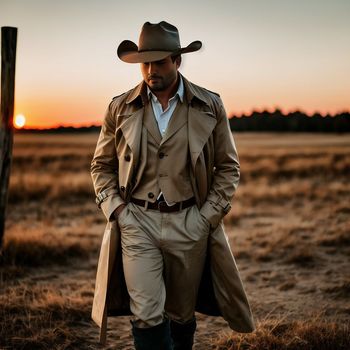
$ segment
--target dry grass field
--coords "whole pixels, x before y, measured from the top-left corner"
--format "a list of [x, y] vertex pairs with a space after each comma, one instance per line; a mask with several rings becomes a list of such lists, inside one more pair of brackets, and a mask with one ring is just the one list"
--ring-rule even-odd
[[[231, 211], [225, 219], [228, 235], [255, 316], [257, 330], [250, 334], [239, 334], [231, 331], [222, 319], [198, 315], [198, 329], [195, 348], [199, 350], [212, 349], [223, 350], [252, 349], [259, 350], [350, 349], [350, 135], [245, 133], [235, 135], [241, 163], [241, 182]], [[98, 329], [90, 320], [90, 315], [99, 245], [105, 222], [102, 214], [95, 205], [89, 171], [90, 163], [98, 135], [15, 135], [14, 154], [4, 249], [0, 258], [0, 349], [133, 349], [128, 317], [115, 318], [109, 324], [108, 344], [104, 347], [98, 345]]]

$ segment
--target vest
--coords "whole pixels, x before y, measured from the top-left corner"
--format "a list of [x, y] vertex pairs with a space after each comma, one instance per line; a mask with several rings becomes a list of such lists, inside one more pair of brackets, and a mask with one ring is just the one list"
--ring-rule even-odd
[[182, 103], [178, 101], [177, 105], [169, 122], [166, 132], [162, 138], [154, 115], [151, 103], [146, 104], [143, 120], [142, 140], [141, 143], [148, 150], [141, 150], [140, 162], [138, 168], [136, 176], [136, 184], [132, 192], [132, 197], [139, 199], [155, 202], [161, 191], [168, 203], [177, 202], [181, 202], [194, 196], [190, 180], [190, 174], [189, 169], [190, 165], [188, 145], [188, 134], [187, 130], [188, 114], [188, 106], [186, 102]]

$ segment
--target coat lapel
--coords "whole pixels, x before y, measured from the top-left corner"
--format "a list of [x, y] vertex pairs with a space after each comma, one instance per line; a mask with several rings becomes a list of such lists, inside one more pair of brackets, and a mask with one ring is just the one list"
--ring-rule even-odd
[[143, 122], [144, 125], [150, 134], [159, 145], [160, 143], [162, 138], [154, 115], [151, 102], [149, 102], [145, 108], [145, 114]]
[[187, 120], [186, 105], [179, 100], [171, 118], [170, 118], [168, 126], [164, 135], [161, 143], [163, 144], [164, 143], [174, 135], [180, 129], [187, 123]]
[[[207, 95], [203, 94], [203, 89], [189, 82], [183, 75], [182, 78], [184, 83], [186, 99], [189, 104], [188, 117], [188, 127], [189, 147], [192, 165], [192, 169], [195, 169], [196, 162], [217, 123], [216, 118], [209, 107], [205, 112], [200, 106], [209, 106], [211, 102]], [[197, 103], [193, 104], [193, 100], [199, 101], [200, 104]], [[193, 106], [198, 106], [197, 108]]]
[[143, 115], [144, 113], [144, 108], [141, 108], [132, 114], [124, 120], [120, 127], [123, 133], [124, 137], [132, 152], [134, 164], [137, 164], [139, 157], [142, 126]]
[[190, 106], [189, 105], [188, 122], [189, 148], [190, 152], [192, 166], [195, 170], [195, 165], [199, 155], [202, 151], [204, 146], [212, 133], [212, 132], [216, 125], [216, 119], [212, 113], [208, 112], [204, 112]]

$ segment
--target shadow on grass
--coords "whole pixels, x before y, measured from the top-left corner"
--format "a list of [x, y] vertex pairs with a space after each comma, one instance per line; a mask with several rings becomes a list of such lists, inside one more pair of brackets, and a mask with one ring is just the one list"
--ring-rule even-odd
[[43, 267], [55, 265], [66, 265], [77, 259], [88, 259], [91, 253], [95, 252], [95, 247], [91, 247], [87, 242], [80, 242], [75, 239], [63, 238], [59, 239], [50, 237], [45, 237], [40, 234], [36, 235], [28, 235], [23, 234], [19, 235], [6, 237], [0, 255], [0, 274], [1, 280], [5, 280], [17, 277], [23, 273], [27, 268]]
[[67, 264], [71, 258], [83, 258], [87, 253], [86, 248], [77, 242], [61, 244], [62, 243], [53, 244], [49, 242], [25, 241], [12, 240], [7, 242], [1, 254], [1, 263], [5, 266], [20, 266], [31, 267], [44, 266], [52, 264]]

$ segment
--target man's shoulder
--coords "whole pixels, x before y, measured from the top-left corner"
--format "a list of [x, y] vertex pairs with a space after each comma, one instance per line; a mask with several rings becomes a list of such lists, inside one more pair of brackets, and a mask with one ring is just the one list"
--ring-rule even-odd
[[142, 102], [141, 91], [142, 93], [143, 84], [141, 81], [141, 83], [127, 91], [123, 93], [112, 98], [111, 105], [111, 106], [115, 108], [124, 106], [125, 105], [129, 105], [130, 103], [134, 104], [137, 106], [140, 104], [137, 102]]
[[212, 97], [216, 97], [214, 98], [220, 97], [219, 93], [215, 92], [204, 87], [198, 85], [194, 83], [190, 82], [190, 84], [198, 90], [205, 94], [209, 94]]
[[125, 95], [126, 94], [128, 93], [126, 92], [124, 92], [120, 94], [113, 97], [112, 100], [112, 101], [121, 97]]
[[216, 104], [221, 104], [221, 98], [219, 94], [219, 93], [213, 91], [187, 80], [187, 83], [191, 90], [194, 96], [206, 103], [210, 105], [213, 103]]
[[206, 94], [207, 98], [208, 98], [215, 102], [216, 103], [221, 103], [221, 98], [219, 94], [220, 93], [215, 92], [203, 87], [198, 86], [201, 90], [202, 88], [203, 93]]
[[132, 92], [133, 89], [132, 89], [128, 91], [127, 91], [113, 97], [109, 105], [109, 109], [112, 114], [116, 114], [125, 113], [129, 106], [127, 102], [131, 92]]
[[125, 102], [132, 91], [134, 89], [131, 89], [127, 91], [113, 97], [111, 102], [112, 104], [116, 104], [125, 103]]

